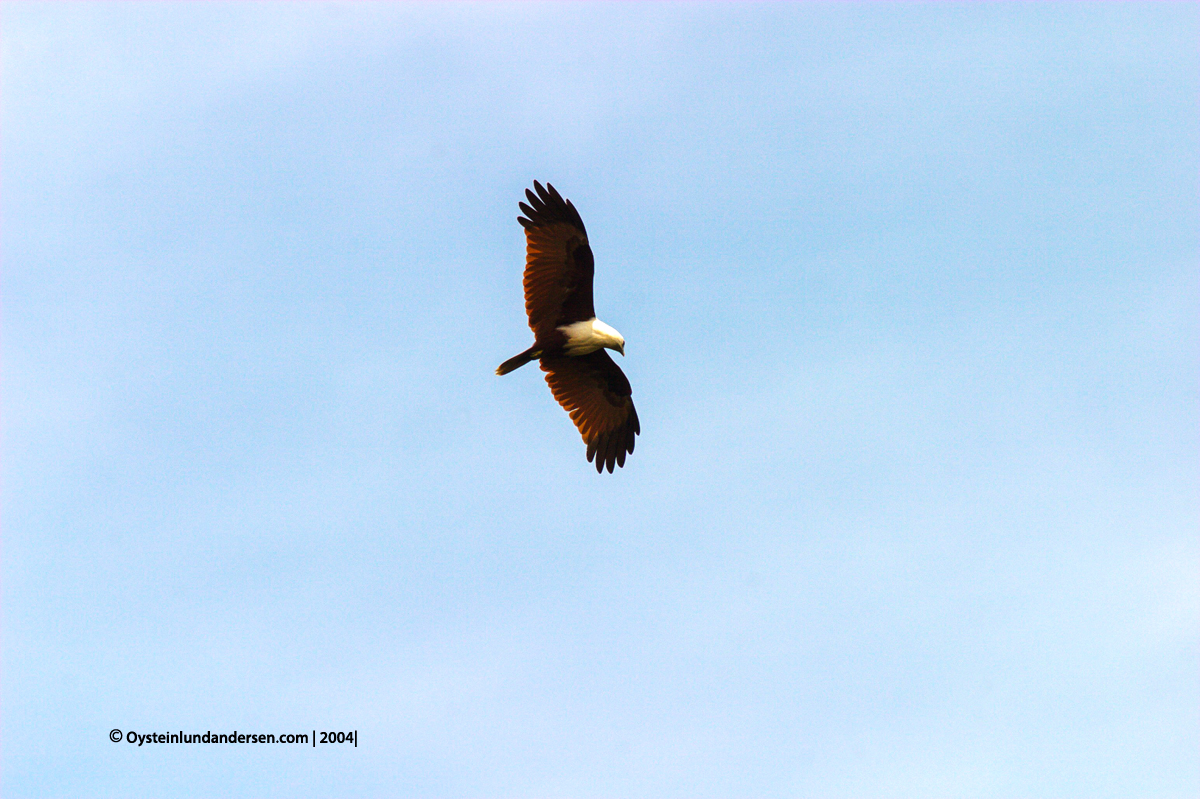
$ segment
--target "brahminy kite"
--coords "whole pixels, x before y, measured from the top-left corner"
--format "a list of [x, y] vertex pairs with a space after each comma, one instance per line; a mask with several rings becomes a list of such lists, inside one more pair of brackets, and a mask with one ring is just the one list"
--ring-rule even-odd
[[523, 279], [526, 310], [535, 341], [530, 348], [499, 365], [495, 373], [502, 376], [537, 358], [555, 399], [569, 414], [587, 446], [587, 461], [594, 461], [598, 473], [624, 464], [627, 453], [632, 453], [640, 426], [627, 377], [605, 351], [606, 347], [624, 355], [625, 340], [618, 331], [596, 318], [593, 302], [594, 259], [580, 215], [570, 201], [564, 200], [550, 183], [544, 187], [535, 180], [535, 191], [525, 190], [529, 203], [518, 203], [524, 216], [517, 218], [525, 230], [527, 245], [526, 265]]

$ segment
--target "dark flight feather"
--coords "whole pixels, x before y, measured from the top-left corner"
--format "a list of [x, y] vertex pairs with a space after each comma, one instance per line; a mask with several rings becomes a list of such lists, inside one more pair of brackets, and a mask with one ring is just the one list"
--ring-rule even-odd
[[595, 317], [593, 297], [594, 258], [588, 242], [585, 228], [576, 209], [550, 186], [545, 188], [535, 180], [536, 195], [530, 189], [526, 191], [530, 204], [520, 203], [521, 209], [526, 216], [517, 218], [525, 229], [527, 242], [527, 259], [523, 282], [529, 323], [539, 342], [551, 339], [558, 327]]
[[595, 463], [598, 473], [605, 468], [611, 473], [618, 462], [623, 466], [625, 455], [633, 452], [640, 425], [631, 397], [631, 387], [625, 375], [604, 349], [583, 356], [545, 356], [540, 362], [554, 397], [569, 414], [587, 445], [588, 460]]

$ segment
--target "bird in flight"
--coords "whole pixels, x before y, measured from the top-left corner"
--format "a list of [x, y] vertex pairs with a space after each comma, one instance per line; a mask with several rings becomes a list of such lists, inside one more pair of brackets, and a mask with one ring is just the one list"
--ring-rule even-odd
[[503, 362], [495, 374], [504, 375], [533, 360], [538, 360], [555, 399], [567, 411], [587, 446], [587, 461], [594, 462], [598, 473], [624, 464], [626, 455], [633, 452], [640, 426], [627, 378], [604, 349], [612, 349], [624, 355], [625, 340], [618, 331], [596, 318], [593, 302], [594, 261], [582, 220], [575, 207], [549, 184], [544, 187], [535, 180], [535, 191], [525, 190], [529, 204], [519, 203], [523, 216], [517, 219], [525, 230], [527, 245], [526, 265], [523, 280], [526, 309], [535, 340], [529, 349]]

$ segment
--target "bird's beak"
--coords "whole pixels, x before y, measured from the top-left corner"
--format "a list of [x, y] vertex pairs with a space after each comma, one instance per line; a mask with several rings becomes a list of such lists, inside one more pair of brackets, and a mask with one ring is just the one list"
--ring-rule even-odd
[[623, 357], [625, 354], [624, 348], [624, 344], [621, 344], [618, 350]]

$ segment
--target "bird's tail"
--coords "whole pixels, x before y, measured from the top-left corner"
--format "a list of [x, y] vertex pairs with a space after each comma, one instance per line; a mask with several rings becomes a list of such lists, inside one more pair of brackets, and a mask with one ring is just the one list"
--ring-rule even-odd
[[531, 348], [503, 362], [496, 370], [496, 375], [504, 375], [515, 370], [540, 356], [541, 352]]

